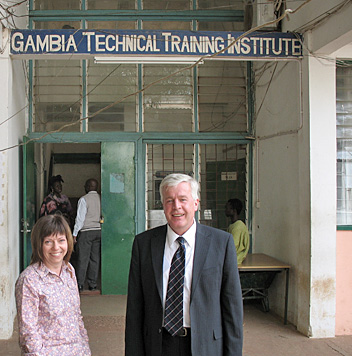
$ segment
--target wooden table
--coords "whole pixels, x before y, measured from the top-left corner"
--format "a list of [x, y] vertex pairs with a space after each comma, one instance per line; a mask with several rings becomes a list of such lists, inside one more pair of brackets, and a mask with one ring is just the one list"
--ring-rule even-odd
[[[289, 284], [289, 274], [290, 266], [270, 256], [259, 253], [257, 254], [248, 254], [246, 258], [241, 265], [238, 266], [241, 279], [242, 293], [243, 299], [262, 299], [264, 303], [264, 309], [269, 306], [268, 299], [268, 289], [272, 281], [276, 274], [282, 271], [285, 271], [285, 277], [286, 281], [285, 292], [284, 322], [284, 324], [287, 324], [288, 294]], [[265, 272], [268, 275], [263, 284], [257, 283], [253, 280], [247, 279], [247, 281], [244, 280], [245, 276], [250, 273], [257, 275], [264, 275]]]

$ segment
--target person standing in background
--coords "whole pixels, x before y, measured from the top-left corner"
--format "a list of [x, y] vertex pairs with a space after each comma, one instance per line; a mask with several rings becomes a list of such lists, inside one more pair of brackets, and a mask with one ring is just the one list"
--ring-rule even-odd
[[229, 226], [227, 231], [231, 233], [233, 236], [237, 254], [237, 261], [238, 265], [242, 264], [248, 253], [250, 245], [249, 233], [246, 226], [239, 218], [243, 206], [241, 201], [238, 199], [229, 199], [225, 207], [225, 215], [231, 219], [231, 223]]
[[48, 195], [44, 199], [40, 208], [39, 217], [54, 214], [61, 214], [65, 217], [68, 222], [71, 228], [73, 224], [73, 210], [69, 199], [66, 195], [62, 194], [62, 183], [64, 182], [61, 175], [57, 175], [50, 178], [48, 184]]
[[73, 248], [73, 240], [71, 230], [66, 220], [63, 216], [55, 214], [41, 217], [34, 226], [31, 234], [32, 254], [30, 265], [21, 273], [16, 283], [15, 289], [17, 314], [19, 329], [19, 343], [23, 355], [58, 356], [87, 356], [91, 354], [88, 342], [88, 336], [83, 321], [80, 308], [80, 301], [74, 269], [69, 261]]
[[97, 191], [98, 189], [98, 181], [93, 178], [87, 180], [84, 187], [87, 194], [79, 199], [77, 209], [77, 213], [73, 233], [74, 242], [76, 243], [77, 261], [77, 266], [76, 270], [79, 292], [83, 291], [85, 280], [87, 275], [88, 286], [90, 291], [95, 291], [97, 288], [97, 284], [100, 262], [101, 240], [101, 227], [100, 223], [101, 217], [101, 203], [100, 196]]

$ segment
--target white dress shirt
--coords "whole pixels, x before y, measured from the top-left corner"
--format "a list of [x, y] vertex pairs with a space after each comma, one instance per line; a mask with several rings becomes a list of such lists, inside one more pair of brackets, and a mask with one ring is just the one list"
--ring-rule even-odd
[[[87, 198], [93, 196], [98, 196], [98, 193], [95, 191], [89, 191], [88, 193], [80, 198], [78, 202], [77, 209], [77, 214], [72, 236], [77, 237], [79, 231], [100, 230], [101, 228], [99, 220], [99, 218], [94, 218], [97, 219], [93, 221], [89, 220], [88, 219], [89, 223], [94, 223], [94, 226], [90, 227], [85, 226], [85, 223], [87, 223], [86, 219], [88, 212], [88, 205], [86, 199]], [[99, 199], [99, 204], [97, 208], [95, 203], [95, 205], [89, 205], [91, 206], [91, 210], [94, 215], [94, 206], [96, 208], [95, 209], [99, 209], [99, 216], [100, 214], [100, 201]]]
[[76, 237], [81, 229], [83, 227], [87, 211], [87, 205], [85, 199], [82, 197], [81, 197], [78, 202], [77, 211], [77, 215], [75, 221], [74, 229], [73, 232], [73, 236]]
[[[184, 283], [183, 306], [183, 327], [190, 327], [190, 299], [193, 267], [194, 253], [196, 229], [196, 225], [195, 220], [192, 225], [182, 236], [185, 241], [185, 270]], [[169, 274], [172, 259], [175, 253], [179, 246], [179, 244], [176, 240], [180, 235], [176, 234], [168, 224], [167, 226], [167, 233], [164, 251], [163, 266], [163, 307], [165, 310], [165, 305]]]

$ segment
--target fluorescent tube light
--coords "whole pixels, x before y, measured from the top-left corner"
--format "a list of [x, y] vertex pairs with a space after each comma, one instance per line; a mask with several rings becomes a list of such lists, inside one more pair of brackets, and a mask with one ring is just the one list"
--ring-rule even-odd
[[[181, 56], [124, 56], [122, 55], [117, 57], [94, 57], [94, 62], [97, 64], [121, 64], [119, 63], [128, 64], [189, 64], [191, 65], [196, 63], [200, 58]], [[203, 60], [198, 63], [199, 64], [203, 64]]]

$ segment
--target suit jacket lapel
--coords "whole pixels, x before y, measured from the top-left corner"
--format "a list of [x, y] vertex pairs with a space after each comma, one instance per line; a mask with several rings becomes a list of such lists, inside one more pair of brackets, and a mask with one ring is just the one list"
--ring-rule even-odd
[[191, 290], [191, 301], [198, 283], [200, 275], [204, 265], [208, 252], [210, 244], [210, 236], [205, 230], [202, 225], [197, 223], [196, 234], [195, 247], [193, 267], [192, 285]]
[[166, 224], [155, 231], [152, 237], [151, 242], [151, 251], [152, 261], [155, 278], [157, 288], [161, 301], [163, 300], [163, 273], [162, 269], [163, 263], [163, 259], [165, 244], [167, 228]]

